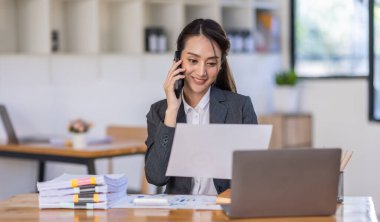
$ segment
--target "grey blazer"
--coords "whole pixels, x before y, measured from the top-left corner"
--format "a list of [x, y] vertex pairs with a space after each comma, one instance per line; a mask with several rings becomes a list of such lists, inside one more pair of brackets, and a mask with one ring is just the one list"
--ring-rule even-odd
[[[175, 128], [164, 125], [165, 112], [167, 108], [166, 100], [161, 100], [152, 105], [147, 116], [148, 137], [146, 143], [148, 149], [145, 158], [145, 171], [148, 182], [157, 186], [161, 186], [166, 185], [166, 189], [165, 193], [172, 194], [190, 194], [192, 187], [192, 178], [186, 177], [166, 177], [165, 175], [171, 151]], [[257, 124], [257, 119], [250, 97], [212, 87], [210, 94], [210, 123], [246, 124]], [[230, 180], [220, 179], [213, 179], [215, 187], [219, 194], [230, 187]], [[177, 115], [177, 122], [186, 123], [186, 117], [182, 102]]]

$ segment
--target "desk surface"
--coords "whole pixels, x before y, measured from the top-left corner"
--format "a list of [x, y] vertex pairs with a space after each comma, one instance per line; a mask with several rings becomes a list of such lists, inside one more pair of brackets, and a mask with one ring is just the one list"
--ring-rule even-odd
[[[117, 141], [112, 143], [99, 145], [93, 145], [89, 146], [84, 149], [75, 149], [71, 147], [58, 146], [54, 146], [50, 144], [0, 144], [0, 157], [6, 157], [21, 158], [28, 159], [39, 160], [39, 172], [38, 181], [44, 181], [45, 167], [45, 161], [54, 161], [70, 163], [85, 164], [87, 165], [88, 174], [96, 174], [95, 164], [94, 161], [100, 158], [107, 158], [119, 156], [136, 155], [145, 154], [147, 149], [145, 144], [140, 140], [129, 140], [127, 141]], [[112, 162], [109, 163], [109, 172], [112, 172]]]
[[[87, 210], [48, 209], [40, 210], [38, 207], [38, 194], [22, 194], [0, 202], [0, 221], [4, 222], [11, 221], [54, 221], [58, 222], [65, 221], [92, 221], [96, 222], [105, 221], [191, 221], [229, 221], [228, 217], [221, 211], [174, 210], [146, 209], [120, 209], [98, 210]], [[337, 208], [337, 212], [335, 216], [327, 217], [306, 217], [290, 218], [240, 219], [234, 221], [255, 221], [278, 222], [289, 221], [304, 222], [314, 222], [367, 221], [377, 221], [373, 203], [371, 197], [345, 197], [345, 203]]]
[[17, 154], [35, 154], [50, 155], [66, 157], [92, 158], [96, 158], [117, 156], [144, 153], [145, 153], [147, 148], [146, 148], [145, 144], [140, 141], [132, 141], [120, 141], [113, 143], [99, 145], [95, 145], [89, 146], [85, 149], [80, 150], [74, 149], [71, 147], [65, 147], [53, 146], [49, 144], [22, 144], [18, 145], [8, 144], [0, 144], [0, 152], [9, 152]]

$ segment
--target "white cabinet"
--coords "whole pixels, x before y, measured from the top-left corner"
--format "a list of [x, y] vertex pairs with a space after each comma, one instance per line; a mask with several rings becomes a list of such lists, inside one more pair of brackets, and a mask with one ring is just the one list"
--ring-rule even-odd
[[180, 33], [181, 26], [184, 24], [183, 17], [183, 6], [181, 1], [163, 0], [145, 0], [144, 21], [144, 29], [148, 27], [159, 27], [163, 28], [167, 38], [167, 43], [170, 51], [176, 50], [174, 48], [178, 34]]
[[142, 53], [144, 45], [143, 24], [144, 20], [143, 14], [144, 6], [144, 1], [132, 0], [101, 0], [99, 10], [99, 14], [100, 18], [99, 21], [101, 52], [106, 53]]
[[213, 19], [219, 22], [220, 22], [220, 8], [217, 1], [213, 0], [208, 1], [198, 0], [199, 1], [193, 0], [185, 0], [184, 3], [184, 23], [182, 26], [189, 23], [195, 19], [200, 18], [208, 18]]
[[254, 28], [253, 18], [253, 10], [251, 1], [243, 0], [237, 0], [235, 1], [224, 1], [224, 2], [221, 7], [222, 15], [222, 23], [224, 27], [226, 30], [233, 29], [250, 29]]
[[151, 27], [158, 27], [162, 28], [166, 36], [167, 51], [170, 52], [175, 50], [177, 36], [183, 27], [195, 18], [210, 18], [219, 22], [227, 29], [242, 29], [255, 30], [255, 13], [257, 8], [263, 7], [272, 10], [277, 10], [275, 6], [279, 4], [278, 0], [142, 0], [0, 0], [0, 54], [75, 54], [79, 55], [106, 54], [141, 54], [145, 52], [145, 29]]
[[48, 27], [49, 21], [49, 0], [0, 0], [0, 53], [15, 53], [38, 54], [44, 54], [49, 52], [49, 31]]
[[86, 54], [97, 53], [99, 49], [98, 20], [98, 0], [50, 0], [50, 27], [49, 28], [52, 34], [54, 30], [58, 35], [58, 48], [57, 52], [73, 54]]

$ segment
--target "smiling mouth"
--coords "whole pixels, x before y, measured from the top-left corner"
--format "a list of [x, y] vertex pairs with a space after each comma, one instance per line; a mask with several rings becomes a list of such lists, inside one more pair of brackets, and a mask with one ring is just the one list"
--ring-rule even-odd
[[192, 78], [196, 84], [197, 84], [201, 85], [205, 83], [207, 79], [201, 79], [194, 77], [192, 77]]

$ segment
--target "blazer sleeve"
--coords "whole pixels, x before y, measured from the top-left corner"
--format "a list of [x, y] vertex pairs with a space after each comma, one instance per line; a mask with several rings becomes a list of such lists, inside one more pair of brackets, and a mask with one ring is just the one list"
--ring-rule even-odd
[[258, 124], [257, 117], [253, 107], [253, 105], [249, 96], [245, 96], [245, 101], [243, 105], [243, 123], [246, 124]]
[[169, 159], [174, 136], [175, 128], [166, 126], [163, 122], [163, 117], [161, 118], [159, 114], [159, 109], [155, 109], [153, 104], [147, 116], [148, 137], [146, 141], [147, 149], [148, 147], [145, 157], [145, 171], [146, 177], [148, 182], [157, 186], [162, 186], [168, 184], [169, 177], [166, 177], [165, 175], [167, 168]]

